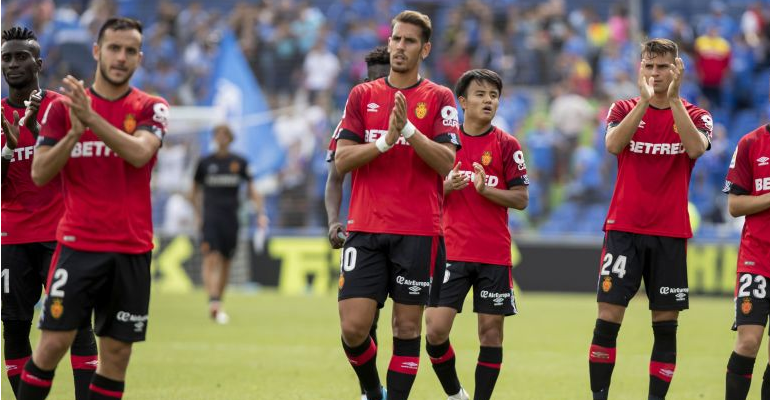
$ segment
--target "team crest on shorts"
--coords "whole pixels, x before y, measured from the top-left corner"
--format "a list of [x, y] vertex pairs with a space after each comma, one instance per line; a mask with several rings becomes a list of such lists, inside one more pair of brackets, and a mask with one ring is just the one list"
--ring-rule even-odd
[[607, 276], [603, 278], [602, 285], [601, 285], [603, 292], [607, 293], [608, 292], [611, 290], [612, 286], [612, 278], [608, 276]]
[[427, 114], [427, 106], [425, 102], [419, 102], [416, 107], [415, 110], [415, 114], [419, 119], [423, 119]]
[[55, 319], [59, 319], [61, 317], [64, 308], [62, 303], [62, 299], [56, 298], [58, 299], [53, 299], [52, 303], [50, 307], [50, 312], [51, 316]]
[[136, 128], [137, 123], [136, 119], [134, 115], [129, 113], [130, 114], [127, 114], [124, 120], [123, 125], [124, 129], [127, 133], [132, 134]]
[[741, 312], [745, 315], [749, 315], [752, 310], [753, 306], [750, 298], [749, 297], [745, 298], [744, 298], [741, 304]]
[[489, 151], [485, 151], [482, 155], [481, 158], [481, 162], [483, 166], [488, 166], [492, 161], [492, 156], [490, 152]]
[[345, 281], [344, 275], [345, 274], [341, 273], [339, 279], [338, 286], [339, 290], [340, 290], [344, 287]]

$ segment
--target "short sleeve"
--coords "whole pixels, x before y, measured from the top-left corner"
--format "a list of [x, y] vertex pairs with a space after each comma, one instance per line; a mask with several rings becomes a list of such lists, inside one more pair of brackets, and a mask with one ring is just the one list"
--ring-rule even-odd
[[340, 121], [336, 127], [333, 133], [328, 145], [326, 158], [326, 162], [333, 162], [336, 151], [338, 137], [341, 130], [342, 121]]
[[528, 185], [529, 181], [527, 176], [527, 172], [524, 155], [519, 142], [514, 137], [510, 136], [506, 141], [502, 142], [503, 164], [504, 179], [509, 189], [515, 186]]
[[248, 163], [245, 159], [240, 159], [239, 161], [241, 165], [239, 175], [242, 180], [248, 182], [252, 180], [253, 178], [253, 174], [251, 170], [251, 168]]
[[697, 130], [705, 135], [709, 143], [709, 148], [712, 140], [713, 124], [713, 120], [711, 114], [705, 110], [695, 107], [689, 112], [690, 117], [692, 120]]
[[137, 126], [136, 130], [144, 130], [152, 133], [162, 141], [167, 131], [167, 127], [169, 115], [169, 106], [165, 99], [157, 97], [151, 97], [146, 102], [143, 107], [137, 122]]
[[751, 194], [752, 182], [751, 158], [749, 152], [751, 141], [745, 137], [739, 141], [733, 156], [728, 171], [723, 192], [738, 195], [746, 195]]
[[628, 107], [625, 101], [619, 101], [613, 103], [610, 108], [607, 115], [606, 120], [607, 129], [608, 128], [616, 126], [621, 123], [624, 118], [625, 118], [629, 111]]
[[447, 88], [443, 90], [439, 91], [438, 98], [438, 103], [440, 111], [436, 116], [433, 126], [433, 140], [439, 143], [450, 143], [456, 146], [458, 150], [462, 147], [459, 137], [459, 125], [458, 112], [454, 98]]
[[195, 171], [194, 180], [197, 183], [203, 185], [205, 176], [205, 160], [201, 159], [198, 163]]
[[65, 136], [70, 127], [69, 112], [65, 104], [62, 100], [57, 100], [49, 103], [47, 108], [43, 112], [43, 116], [41, 122], [41, 127], [37, 145], [52, 146], [54, 145]]
[[360, 107], [362, 103], [362, 88], [360, 85], [353, 88], [347, 100], [340, 124], [339, 131], [336, 140], [342, 139], [351, 140], [360, 143], [364, 143], [364, 122], [360, 111]]

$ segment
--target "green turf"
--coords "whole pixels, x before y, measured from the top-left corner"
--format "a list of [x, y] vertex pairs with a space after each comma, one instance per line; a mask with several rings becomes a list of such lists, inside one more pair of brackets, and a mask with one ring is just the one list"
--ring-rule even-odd
[[[226, 327], [208, 321], [203, 292], [181, 295], [153, 293], [148, 341], [135, 346], [128, 375], [126, 399], [187, 399], [353, 400], [358, 398], [356, 378], [341, 350], [335, 297], [282, 297], [272, 292], [242, 293], [236, 291], [229, 294], [225, 303], [232, 320]], [[592, 295], [566, 295], [526, 293], [519, 298], [520, 315], [507, 319], [503, 369], [496, 390], [495, 399], [589, 399], [587, 353], [595, 317], [595, 303]], [[735, 336], [729, 329], [733, 315], [731, 298], [695, 298], [680, 320], [678, 366], [668, 399], [722, 399], [725, 367]], [[652, 337], [645, 297], [637, 297], [632, 303], [620, 333], [618, 356], [611, 393], [614, 400], [646, 398], [648, 361]], [[458, 357], [458, 368], [461, 381], [472, 394], [477, 343], [474, 314], [467, 312], [458, 317], [451, 339]], [[412, 394], [413, 399], [446, 399], [423, 351], [420, 370]], [[58, 370], [50, 399], [71, 399], [73, 393], [68, 356]], [[378, 361], [383, 381], [391, 350], [390, 329], [386, 321], [380, 331], [382, 341]], [[766, 352], [763, 348], [753, 375], [755, 379], [750, 398], [758, 398]], [[2, 381], [2, 399], [12, 399], [7, 381]], [[381, 320], [389, 321], [389, 303]]]

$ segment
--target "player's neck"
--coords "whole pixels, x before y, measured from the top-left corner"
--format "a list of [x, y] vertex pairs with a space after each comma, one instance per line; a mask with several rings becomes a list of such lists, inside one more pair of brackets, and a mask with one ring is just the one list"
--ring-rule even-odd
[[108, 100], [114, 100], [119, 98], [123, 96], [127, 93], [130, 88], [129, 82], [117, 86], [110, 83], [101, 77], [101, 74], [97, 73], [94, 81], [93, 88], [99, 96]]
[[649, 104], [654, 107], [660, 109], [665, 109], [670, 107], [668, 98], [667, 93], [655, 93], [651, 99], [650, 98]]
[[418, 69], [402, 73], [391, 70], [390, 74], [388, 76], [388, 83], [392, 86], [399, 89], [404, 89], [409, 88], [413, 86], [419, 82], [420, 78]]
[[486, 122], [471, 120], [466, 119], [463, 123], [462, 128], [464, 133], [470, 136], [479, 136], [484, 134], [488, 132], [492, 126], [491, 122]]
[[37, 80], [33, 80], [30, 84], [22, 88], [17, 89], [9, 88], [9, 94], [8, 101], [14, 105], [22, 106], [25, 103], [23, 102], [28, 100], [30, 96], [32, 91], [39, 88], [39, 84]]
[[216, 151], [215, 156], [218, 158], [223, 158], [227, 157], [230, 153], [229, 154], [229, 149], [226, 148], [222, 149], [221, 148]]

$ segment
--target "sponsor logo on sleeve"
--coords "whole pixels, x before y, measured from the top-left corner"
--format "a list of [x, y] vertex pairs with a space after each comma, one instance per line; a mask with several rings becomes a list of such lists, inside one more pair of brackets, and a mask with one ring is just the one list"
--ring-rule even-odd
[[448, 105], [442, 108], [441, 112], [441, 116], [443, 120], [442, 123], [444, 126], [451, 127], [459, 127], [458, 112], [456, 108]]

